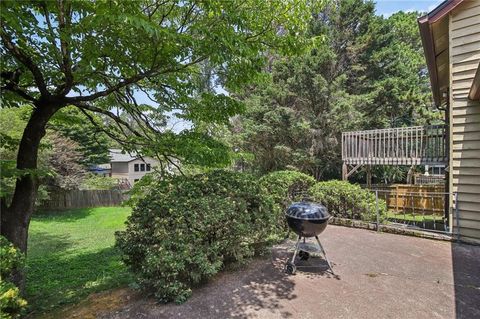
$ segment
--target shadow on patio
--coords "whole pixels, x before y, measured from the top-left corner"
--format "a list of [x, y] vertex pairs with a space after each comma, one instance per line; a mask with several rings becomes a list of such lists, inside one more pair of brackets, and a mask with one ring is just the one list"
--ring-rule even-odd
[[480, 318], [480, 246], [475, 246], [455, 243], [451, 245], [452, 255], [452, 266], [455, 288], [455, 310], [456, 318]]
[[324, 271], [327, 266], [320, 263], [321, 267], [310, 271], [298, 269], [296, 276], [285, 275], [284, 267], [292, 242], [274, 247], [270, 256], [256, 259], [241, 269], [221, 273], [206, 285], [194, 290], [192, 298], [183, 304], [160, 304], [137, 293], [129, 292], [119, 308], [96, 312], [94, 317], [111, 319], [130, 318], [298, 318], [450, 318], [468, 318], [479, 317], [480, 291], [478, 287], [479, 279], [480, 247], [398, 235], [330, 225], [320, 238], [337, 276]]

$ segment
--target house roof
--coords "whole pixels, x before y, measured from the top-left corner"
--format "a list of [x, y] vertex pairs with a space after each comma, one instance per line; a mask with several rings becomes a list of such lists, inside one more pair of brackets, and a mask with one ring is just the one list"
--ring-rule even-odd
[[109, 149], [110, 153], [109, 155], [111, 159], [110, 163], [111, 162], [129, 162], [134, 160], [140, 157], [135, 153], [130, 154], [126, 153], [122, 153], [122, 150], [118, 149]]
[[442, 94], [447, 92], [449, 83], [449, 55], [448, 48], [449, 44], [448, 23], [448, 14], [465, 0], [446, 0], [430, 12], [418, 19], [419, 28], [426, 59], [435, 105], [439, 106], [447, 100]]

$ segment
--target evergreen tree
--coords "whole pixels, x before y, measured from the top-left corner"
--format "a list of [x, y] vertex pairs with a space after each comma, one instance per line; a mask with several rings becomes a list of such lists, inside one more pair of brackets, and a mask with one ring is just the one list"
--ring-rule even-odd
[[331, 1], [321, 12], [312, 15], [309, 37], [322, 40], [316, 41], [317, 45], [304, 55], [288, 59], [279, 57], [273, 58], [269, 81], [258, 85], [243, 95], [247, 106], [247, 112], [233, 121], [232, 130], [232, 144], [239, 153], [251, 153], [250, 168], [262, 173], [282, 169], [295, 169], [312, 175], [318, 179], [339, 178], [341, 173], [341, 131], [394, 127], [424, 124], [434, 120], [439, 114], [430, 109], [430, 94], [425, 62], [416, 20], [418, 13], [397, 13], [388, 18], [376, 16], [374, 2], [358, 0]]

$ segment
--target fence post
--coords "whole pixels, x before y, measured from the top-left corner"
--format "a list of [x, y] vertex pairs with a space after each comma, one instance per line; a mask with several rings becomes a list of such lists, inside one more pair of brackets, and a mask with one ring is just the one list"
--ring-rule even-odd
[[378, 198], [378, 190], [379, 189], [375, 190], [375, 194], [376, 210], [376, 216], [377, 232], [380, 231], [379, 226], [379, 219], [380, 221], [379, 215]]

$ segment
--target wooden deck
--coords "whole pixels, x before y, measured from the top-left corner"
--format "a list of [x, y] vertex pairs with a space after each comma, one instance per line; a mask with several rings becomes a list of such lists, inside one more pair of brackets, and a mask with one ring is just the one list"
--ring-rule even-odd
[[353, 165], [446, 165], [448, 161], [446, 130], [446, 125], [433, 125], [431, 126], [420, 126], [347, 132], [342, 133], [342, 159], [345, 165]]

